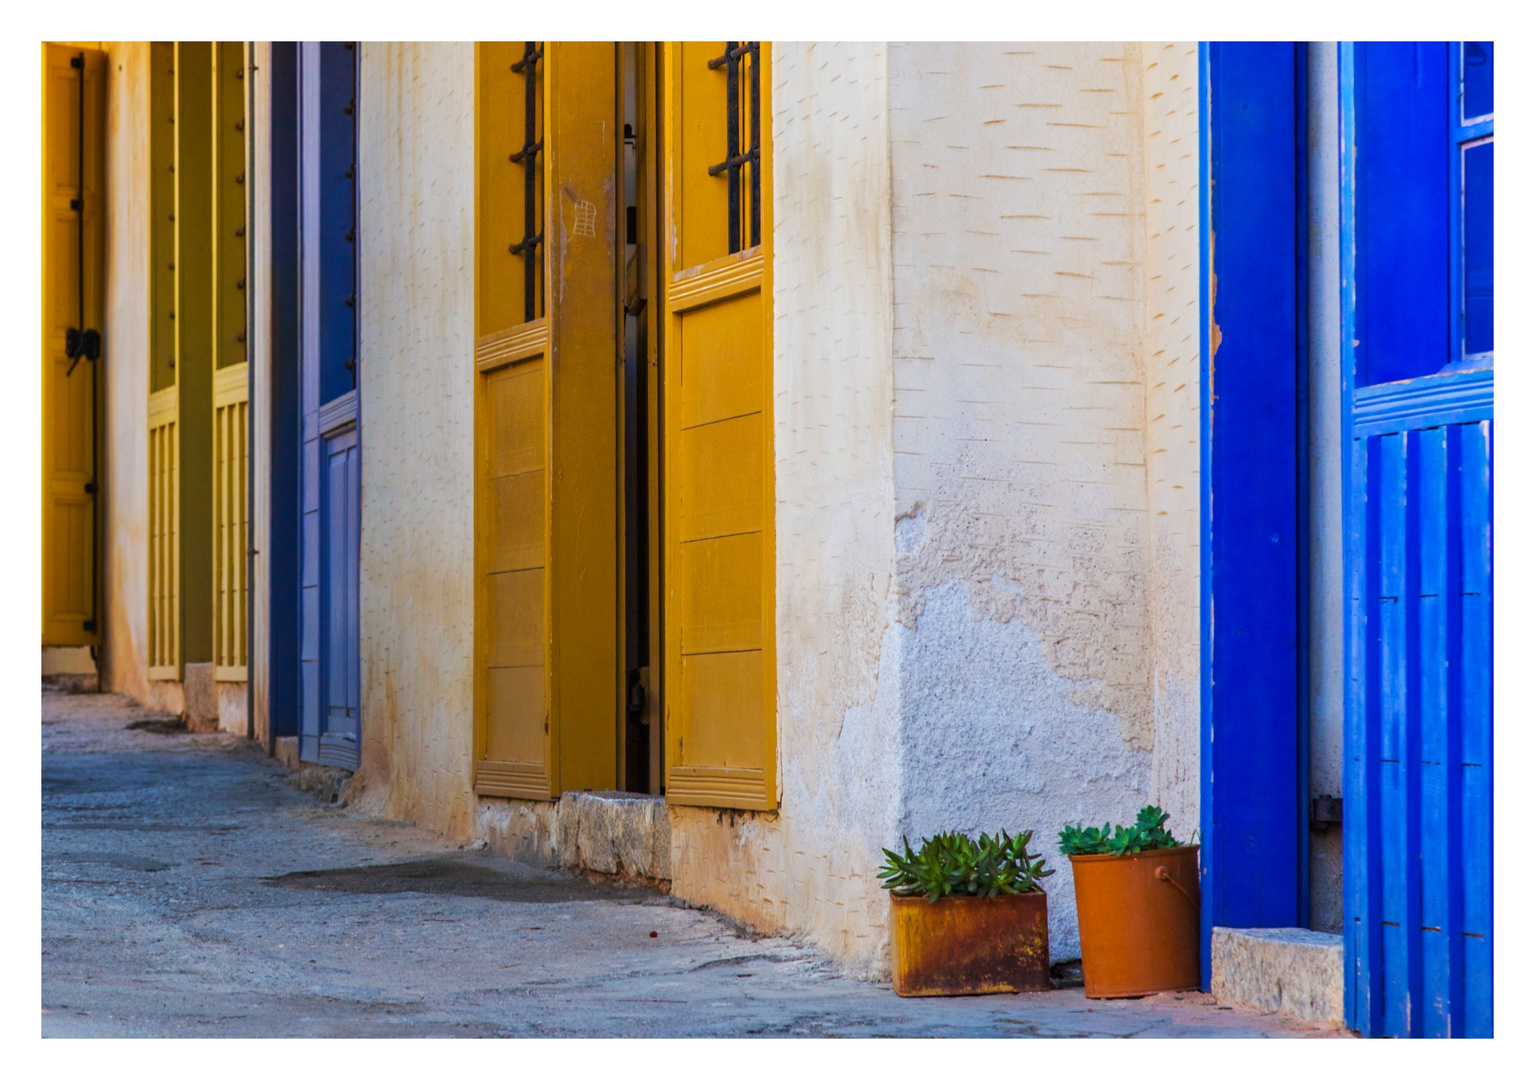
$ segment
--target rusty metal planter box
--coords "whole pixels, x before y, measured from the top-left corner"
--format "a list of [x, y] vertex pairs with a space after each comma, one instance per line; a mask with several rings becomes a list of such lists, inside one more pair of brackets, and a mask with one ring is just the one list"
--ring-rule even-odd
[[1042, 991], [1050, 990], [1047, 897], [1043, 892], [989, 898], [949, 897], [930, 904], [925, 898], [891, 896], [891, 919], [894, 990], [901, 996], [969, 995]]

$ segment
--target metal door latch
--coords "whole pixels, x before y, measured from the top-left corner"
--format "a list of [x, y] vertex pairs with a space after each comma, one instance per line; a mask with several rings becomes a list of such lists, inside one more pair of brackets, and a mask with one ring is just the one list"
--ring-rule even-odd
[[1343, 801], [1339, 796], [1321, 795], [1313, 798], [1311, 806], [1310, 829], [1314, 832], [1325, 833], [1334, 824], [1341, 826], [1343, 819]]

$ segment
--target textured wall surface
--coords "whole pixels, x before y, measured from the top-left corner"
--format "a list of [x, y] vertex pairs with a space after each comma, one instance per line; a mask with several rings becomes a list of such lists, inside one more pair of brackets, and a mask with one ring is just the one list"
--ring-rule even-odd
[[1200, 488], [1199, 165], [1198, 54], [1196, 43], [1148, 43], [1141, 45], [1145, 233], [1143, 365], [1145, 383], [1147, 500], [1148, 504], [1147, 595], [1154, 744], [1153, 798], [1171, 815], [1170, 827], [1180, 839], [1191, 836], [1199, 821], [1199, 707]]
[[149, 374], [149, 304], [148, 257], [150, 204], [149, 181], [149, 46], [147, 42], [105, 42], [108, 59], [107, 183], [108, 187], [106, 325], [103, 329], [102, 400], [106, 426], [103, 501], [106, 519], [103, 558], [105, 611], [104, 688], [124, 693], [155, 707], [182, 712], [181, 684], [147, 681], [148, 499], [147, 418]]
[[894, 566], [889, 203], [886, 56], [883, 46], [775, 44], [773, 56], [774, 310], [774, 461], [776, 485], [779, 813], [745, 814], [673, 807], [673, 889], [677, 895], [719, 908], [760, 927], [802, 931], [856, 968], [876, 970], [884, 966], [888, 904], [875, 876], [895, 816], [897, 776], [893, 657], [880, 661], [890, 634], [890, 593]]
[[361, 541], [359, 590], [363, 744], [360, 771], [366, 804], [461, 837], [473, 827], [475, 799], [471, 792], [472, 717], [473, 545], [473, 45], [381, 43], [361, 48], [359, 100]]
[[891, 121], [895, 287], [896, 484], [901, 622], [912, 637], [902, 661], [903, 831], [1030, 829], [1058, 872], [1050, 881], [1052, 954], [1078, 955], [1069, 865], [1052, 848], [1062, 822], [1126, 818], [1153, 796], [1155, 734], [1148, 580], [1149, 513], [1144, 349], [1142, 50], [1136, 45], [920, 45], [891, 48]]

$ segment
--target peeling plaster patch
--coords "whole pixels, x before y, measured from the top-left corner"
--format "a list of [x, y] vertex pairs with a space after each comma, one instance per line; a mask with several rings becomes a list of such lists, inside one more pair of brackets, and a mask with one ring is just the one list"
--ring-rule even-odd
[[964, 582], [954, 581], [926, 590], [923, 615], [915, 631], [901, 630], [901, 731], [899, 745], [902, 795], [897, 832], [915, 840], [938, 831], [1034, 830], [1034, 850], [1043, 852], [1056, 874], [1049, 879], [1051, 952], [1057, 958], [1080, 956], [1070, 862], [1055, 852], [1055, 836], [1064, 823], [1130, 820], [1149, 797], [1153, 755], [1119, 739], [1122, 718], [1077, 700], [1084, 681], [1068, 679], [1053, 670], [1039, 633], [1019, 618], [1005, 623], [974, 609]]
[[922, 504], [918, 503], [910, 513], [903, 515], [896, 520], [896, 549], [899, 554], [910, 554], [919, 549], [925, 541], [927, 536], [926, 518]]

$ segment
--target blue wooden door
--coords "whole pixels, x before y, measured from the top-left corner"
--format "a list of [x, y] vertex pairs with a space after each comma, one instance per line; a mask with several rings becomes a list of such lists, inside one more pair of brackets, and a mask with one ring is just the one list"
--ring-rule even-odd
[[1346, 579], [1345, 670], [1345, 945], [1347, 1022], [1368, 1036], [1492, 1035], [1492, 480], [1493, 466], [1492, 215], [1492, 43], [1345, 43], [1340, 52]]
[[302, 702], [301, 759], [355, 770], [360, 738], [358, 607], [361, 431], [357, 383], [356, 216], [356, 48], [351, 42], [307, 42], [299, 47], [301, 366], [303, 410], [302, 460], [301, 683]]

